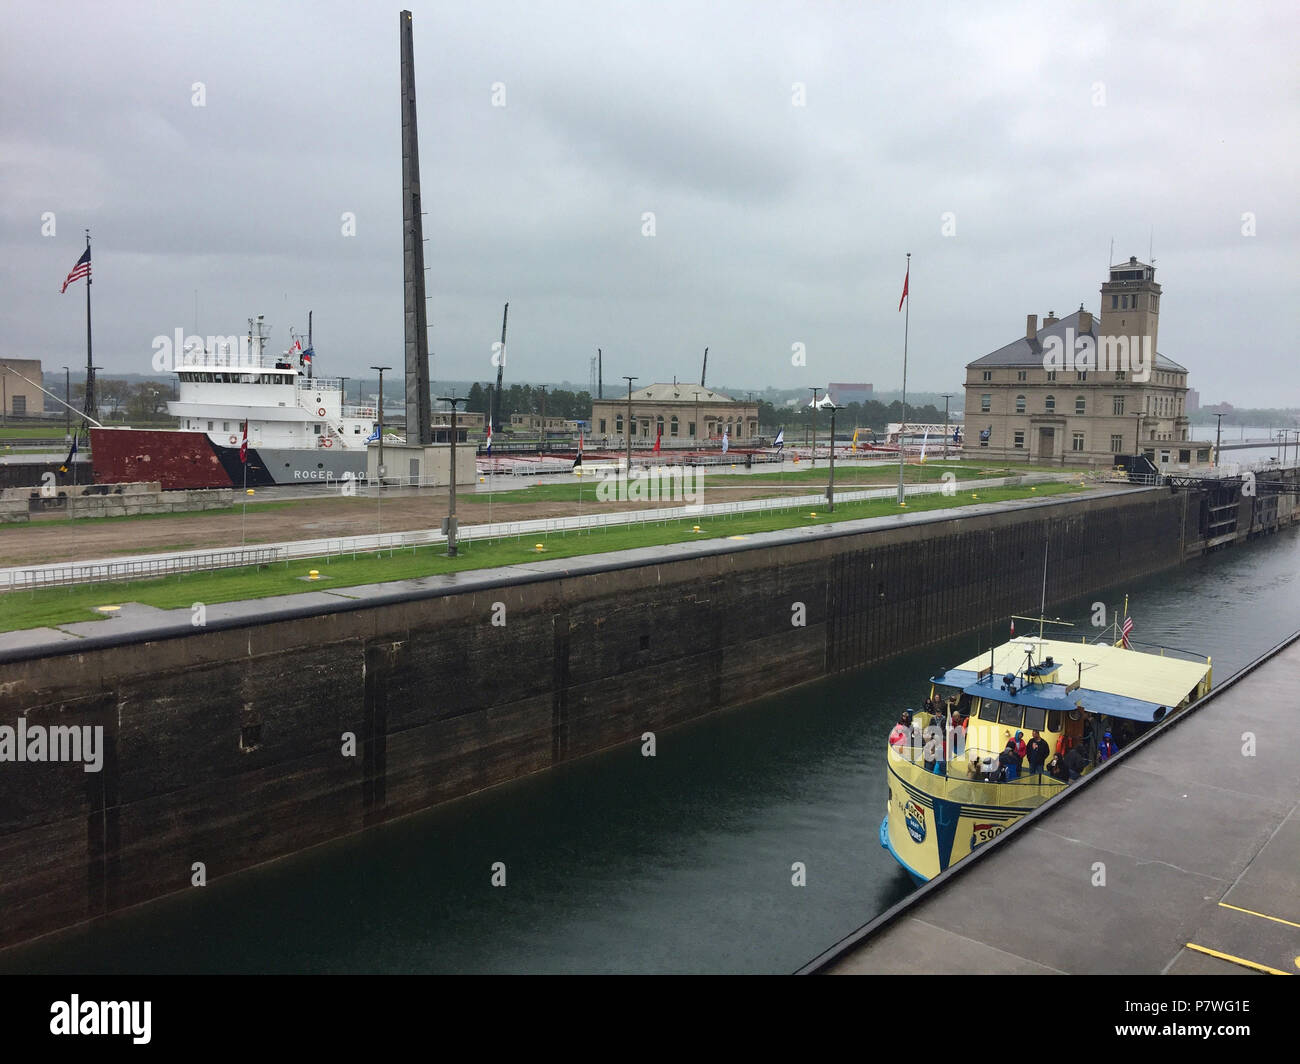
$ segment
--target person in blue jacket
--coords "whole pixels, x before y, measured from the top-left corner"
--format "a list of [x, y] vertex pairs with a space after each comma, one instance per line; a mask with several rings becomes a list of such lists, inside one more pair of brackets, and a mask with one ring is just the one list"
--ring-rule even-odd
[[1106, 731], [1098, 748], [1098, 755], [1100, 762], [1104, 762], [1118, 752], [1118, 747], [1115, 743], [1111, 732]]

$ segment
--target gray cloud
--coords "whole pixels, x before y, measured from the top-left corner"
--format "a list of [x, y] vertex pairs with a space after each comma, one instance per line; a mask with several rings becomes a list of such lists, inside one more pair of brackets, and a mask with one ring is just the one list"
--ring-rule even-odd
[[[585, 379], [588, 357], [603, 346], [608, 376], [692, 377], [707, 343], [713, 381], [796, 386], [844, 378], [898, 386], [903, 324], [896, 310], [906, 251], [914, 252], [910, 385], [949, 390], [967, 362], [1019, 335], [1025, 313], [1096, 305], [1111, 238], [1117, 259], [1146, 254], [1153, 226], [1162, 301], [1161, 351], [1187, 366], [1204, 398], [1263, 405], [1300, 401], [1289, 343], [1297, 276], [1294, 5], [916, 5], [465, 2], [413, 8], [436, 378], [486, 378], [502, 301], [511, 300], [511, 372], [525, 379]], [[320, 370], [354, 376], [369, 363], [402, 357], [397, 10], [356, 4], [218, 4], [178, 7], [26, 4], [6, 7], [0, 70], [0, 318], [4, 353], [75, 365], [84, 356], [81, 299], [57, 289], [79, 252], [82, 226], [94, 230], [96, 359], [110, 371], [144, 371], [153, 335], [193, 325], [197, 289], [200, 331], [224, 333], [265, 312], [279, 342], [315, 309]], [[40, 237], [41, 212], [57, 213], [58, 236]], [[789, 365], [794, 341], [808, 345], [808, 367]], [[642, 211], [656, 212], [657, 236], [640, 236]], [[356, 213], [357, 237], [340, 236], [342, 212]], [[1241, 236], [1242, 213], [1255, 212], [1258, 236]], [[506, 84], [507, 107], [491, 107], [492, 83]], [[191, 107], [191, 84], [202, 81], [208, 105]], [[806, 85], [807, 106], [791, 106], [794, 82]], [[956, 215], [956, 236], [940, 235], [944, 212]]]

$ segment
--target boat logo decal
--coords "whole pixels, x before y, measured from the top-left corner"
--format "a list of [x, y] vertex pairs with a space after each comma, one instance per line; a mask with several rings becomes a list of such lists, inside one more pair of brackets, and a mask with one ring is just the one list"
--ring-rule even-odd
[[926, 819], [924, 809], [914, 801], [908, 800], [903, 806], [904, 820], [909, 834], [914, 842], [921, 843], [926, 839]]
[[970, 847], [972, 851], [994, 838], [1005, 830], [1006, 824], [977, 823], [973, 825]]

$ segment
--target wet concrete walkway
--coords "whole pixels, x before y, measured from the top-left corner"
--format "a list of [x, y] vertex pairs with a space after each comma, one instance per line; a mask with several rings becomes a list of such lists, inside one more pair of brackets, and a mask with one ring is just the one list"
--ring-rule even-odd
[[839, 974], [1000, 973], [1157, 974], [1300, 972], [1300, 631], [1183, 717], [1133, 747], [988, 846], [810, 963], [803, 971]]

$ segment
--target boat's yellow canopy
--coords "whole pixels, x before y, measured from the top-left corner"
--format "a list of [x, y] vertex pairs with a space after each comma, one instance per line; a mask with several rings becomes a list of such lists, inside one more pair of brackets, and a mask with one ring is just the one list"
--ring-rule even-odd
[[[1007, 673], [1020, 674], [1026, 664], [1026, 652], [1032, 648], [1034, 665], [1039, 665], [1050, 655], [1059, 667], [1058, 682], [1068, 685], [1080, 680], [1081, 689], [1107, 693], [1173, 708], [1179, 705], [1210, 671], [1210, 661], [1198, 662], [1104, 644], [1062, 641], [1028, 636], [1011, 640], [995, 649], [992, 656], [995, 682]], [[959, 665], [957, 669], [978, 673], [989, 666], [991, 656], [986, 652]]]

